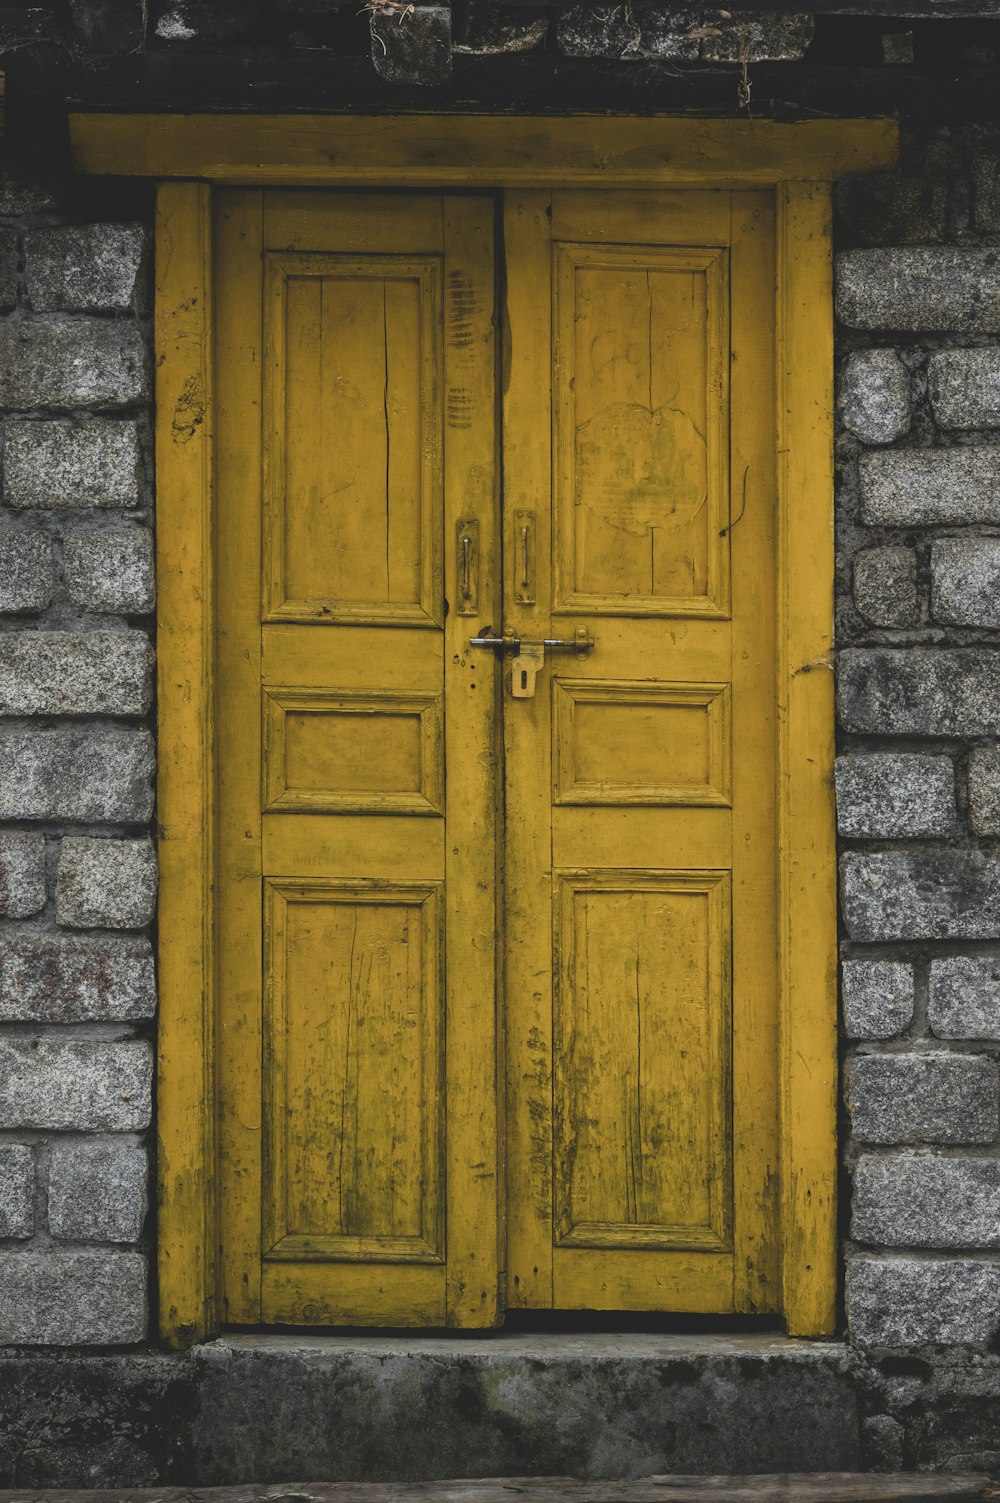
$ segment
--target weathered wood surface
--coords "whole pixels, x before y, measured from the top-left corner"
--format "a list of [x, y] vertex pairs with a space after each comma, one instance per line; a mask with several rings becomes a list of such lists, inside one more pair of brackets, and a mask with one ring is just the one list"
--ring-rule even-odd
[[231, 1487], [98, 1490], [0, 1490], [0, 1503], [349, 1503], [489, 1503], [625, 1503], [943, 1503], [947, 1500], [988, 1500], [1000, 1499], [1000, 1485], [984, 1474], [889, 1474], [819, 1473], [754, 1475], [740, 1477], [667, 1475], [624, 1481], [586, 1481], [569, 1478], [495, 1478], [404, 1483], [252, 1484]]

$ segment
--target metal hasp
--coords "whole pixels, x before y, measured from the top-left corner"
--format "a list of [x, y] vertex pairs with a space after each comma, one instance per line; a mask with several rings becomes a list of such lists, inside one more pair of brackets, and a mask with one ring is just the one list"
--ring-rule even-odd
[[586, 627], [578, 627], [572, 639], [551, 639], [531, 640], [518, 638], [507, 629], [500, 635], [494, 635], [488, 626], [482, 634], [470, 638], [470, 647], [490, 647], [512, 659], [510, 685], [511, 695], [516, 698], [530, 698], [534, 696], [536, 674], [544, 664], [546, 651], [573, 651], [578, 657], [587, 654], [595, 645], [595, 640]]

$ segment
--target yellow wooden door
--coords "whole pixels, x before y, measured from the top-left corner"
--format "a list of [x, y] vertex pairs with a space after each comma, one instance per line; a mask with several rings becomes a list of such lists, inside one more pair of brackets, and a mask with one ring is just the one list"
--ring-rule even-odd
[[[217, 565], [218, 606], [220, 1129], [224, 1318], [228, 1323], [489, 1325], [497, 1316], [498, 1259], [495, 973], [496, 728], [492, 670], [465, 650], [475, 610], [491, 611], [496, 569], [494, 510], [493, 203], [477, 198], [236, 192], [220, 194], [216, 223]], [[480, 595], [446, 603], [445, 579], [476, 581]]]
[[[218, 631], [220, 1164], [225, 1321], [236, 1324], [488, 1326], [511, 1307], [716, 1311], [777, 1309], [774, 612], [773, 213], [769, 194], [554, 192], [503, 196], [502, 308], [495, 292], [494, 203], [485, 197], [226, 191], [216, 214], [217, 564]], [[524, 641], [519, 658], [469, 643], [504, 630]], [[498, 419], [493, 328], [502, 324], [502, 422]], [[538, 662], [543, 638], [573, 644]]]
[[538, 192], [509, 196], [504, 216], [510, 359], [504, 382], [505, 624], [519, 639], [593, 640], [585, 654], [550, 649], [531, 698], [505, 697], [508, 1300], [511, 1306], [716, 1312], [777, 1310], [777, 1034], [774, 669], [773, 212], [769, 194]]

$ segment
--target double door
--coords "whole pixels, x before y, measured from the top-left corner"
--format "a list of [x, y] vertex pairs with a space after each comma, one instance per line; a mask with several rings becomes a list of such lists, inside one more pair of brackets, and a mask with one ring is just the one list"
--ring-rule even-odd
[[728, 1312], [778, 1309], [777, 1211], [773, 199], [766, 193], [554, 191], [479, 195], [223, 192], [216, 215], [218, 898], [220, 1166], [225, 1321], [231, 1324], [491, 1326], [510, 1308]]

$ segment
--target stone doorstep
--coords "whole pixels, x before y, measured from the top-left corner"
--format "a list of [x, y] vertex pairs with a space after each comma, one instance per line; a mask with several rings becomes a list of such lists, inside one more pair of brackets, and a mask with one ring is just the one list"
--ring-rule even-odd
[[558, 1477], [510, 1477], [399, 1484], [391, 1483], [276, 1484], [194, 1489], [181, 1488], [104, 1490], [0, 1490], [0, 1503], [951, 1503], [951, 1499], [969, 1503], [1000, 1499], [1000, 1485], [984, 1474], [935, 1474], [786, 1473], [743, 1476], [655, 1476], [620, 1482], [598, 1482]]

